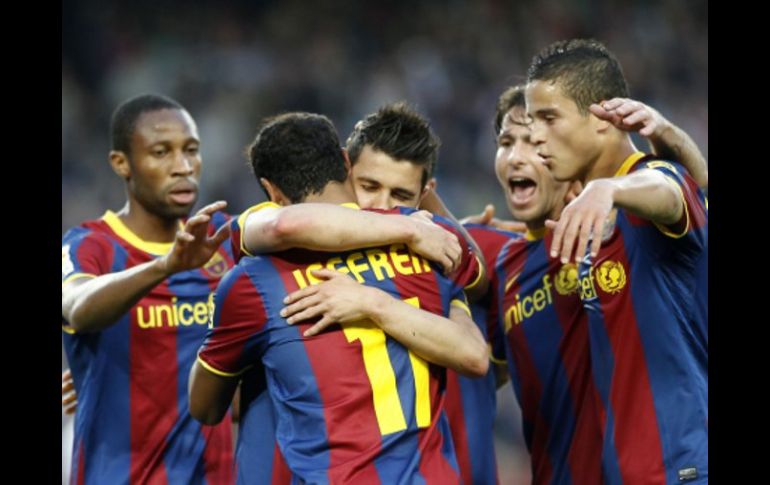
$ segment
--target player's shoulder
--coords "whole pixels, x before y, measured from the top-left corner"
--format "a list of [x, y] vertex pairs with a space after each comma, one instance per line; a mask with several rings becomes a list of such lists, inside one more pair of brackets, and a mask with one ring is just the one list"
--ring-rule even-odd
[[646, 154], [634, 162], [630, 168], [629, 173], [644, 169], [649, 169], [661, 171], [676, 178], [681, 178], [689, 175], [688, 171], [681, 163], [650, 154]]
[[209, 223], [215, 230], [226, 224], [229, 224], [233, 220], [233, 216], [230, 214], [222, 211], [218, 211], [213, 214]]
[[110, 237], [111, 234], [103, 220], [99, 219], [85, 221], [67, 230], [62, 237], [62, 244], [70, 244], [89, 240], [94, 242], [103, 244], [105, 243], [109, 244], [114, 238]]
[[493, 226], [485, 224], [473, 223], [466, 223], [462, 225], [474, 237], [477, 235], [484, 236], [499, 237], [509, 239], [521, 239], [524, 235], [523, 233], [510, 231], [497, 228]]
[[248, 286], [252, 287], [254, 286], [250, 275], [253, 274], [252, 268], [255, 259], [260, 257], [249, 257], [243, 258], [231, 268], [227, 270], [220, 280], [216, 292], [218, 297], [225, 297], [232, 292], [234, 287]]
[[529, 233], [525, 234], [520, 234], [516, 233], [517, 237], [512, 237], [505, 242], [498, 253], [499, 257], [515, 257], [519, 256], [523, 253], [529, 253], [536, 250], [541, 247], [545, 248], [545, 239], [552, 236], [550, 232], [541, 236], [535, 236]]

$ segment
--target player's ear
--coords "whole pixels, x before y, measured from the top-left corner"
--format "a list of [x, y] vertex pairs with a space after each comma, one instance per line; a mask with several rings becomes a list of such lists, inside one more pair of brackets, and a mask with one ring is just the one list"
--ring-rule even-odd
[[437, 181], [435, 177], [431, 177], [427, 182], [423, 188], [419, 196], [418, 201], [418, 206], [430, 191], [435, 191], [437, 186]]
[[128, 157], [125, 152], [118, 150], [111, 150], [109, 154], [109, 161], [114, 172], [123, 179], [127, 181], [130, 179], [131, 173], [131, 166]]
[[271, 202], [277, 203], [278, 205], [283, 206], [291, 205], [290, 199], [275, 185], [267, 179], [263, 177], [260, 177], [259, 181], [266, 191]]
[[345, 163], [345, 167], [348, 177], [350, 177], [350, 175], [352, 167], [347, 149], [343, 147], [344, 148], [341, 148]]

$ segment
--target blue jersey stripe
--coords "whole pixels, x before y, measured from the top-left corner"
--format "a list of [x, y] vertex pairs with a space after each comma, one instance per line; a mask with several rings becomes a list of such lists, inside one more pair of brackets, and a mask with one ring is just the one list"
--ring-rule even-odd
[[[169, 435], [185, 437], [181, 439], [169, 440], [164, 455], [164, 462], [169, 483], [205, 483], [205, 464], [203, 455], [206, 444], [200, 423], [189, 415], [187, 386], [190, 371], [199, 347], [205, 336], [208, 326], [194, 323], [182, 331], [176, 332], [174, 336], [176, 340], [177, 386], [177, 405], [178, 419]], [[199, 302], [202, 296], [210, 292], [208, 281], [197, 270], [172, 275], [168, 280], [168, 289], [176, 299], [176, 305]], [[185, 325], [179, 321], [180, 326]]]
[[273, 462], [276, 445], [276, 419], [269, 393], [266, 390], [266, 382], [263, 369], [253, 369], [244, 374], [241, 386], [241, 419], [239, 425], [238, 441], [236, 451], [237, 477], [237, 483], [246, 485], [261, 484], [270, 485], [273, 474]]

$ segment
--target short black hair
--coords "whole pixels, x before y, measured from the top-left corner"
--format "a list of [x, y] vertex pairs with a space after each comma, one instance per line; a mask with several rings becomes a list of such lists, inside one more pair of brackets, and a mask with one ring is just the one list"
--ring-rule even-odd
[[127, 100], [120, 104], [115, 110], [112, 115], [110, 128], [112, 149], [118, 151], [122, 151], [130, 156], [131, 138], [134, 132], [138, 118], [144, 113], [168, 109], [180, 110], [184, 111], [185, 109], [180, 103], [168, 97], [155, 94], [143, 94]]
[[263, 177], [275, 185], [294, 203], [302, 202], [309, 194], [320, 193], [330, 181], [344, 182], [348, 175], [339, 139], [334, 125], [326, 116], [303, 112], [291, 112], [264, 119], [254, 140], [247, 149], [248, 157], [257, 180]]
[[525, 86], [521, 85], [507, 87], [500, 96], [497, 103], [495, 117], [494, 121], [495, 137], [499, 135], [505, 115], [514, 107], [526, 108], [525, 93]]
[[538, 80], [559, 82], [565, 94], [573, 100], [582, 114], [586, 115], [591, 104], [617, 97], [628, 97], [628, 87], [620, 64], [613, 54], [599, 41], [591, 39], [572, 39], [553, 43], [544, 49], [534, 57], [528, 70], [528, 82]]
[[373, 149], [383, 152], [395, 160], [403, 160], [423, 167], [422, 185], [424, 186], [435, 169], [440, 145], [440, 140], [431, 129], [427, 120], [406, 103], [402, 101], [385, 105], [376, 112], [368, 115], [356, 124], [353, 131], [348, 137], [346, 146], [353, 166], [356, 162], [365, 145], [370, 145]]

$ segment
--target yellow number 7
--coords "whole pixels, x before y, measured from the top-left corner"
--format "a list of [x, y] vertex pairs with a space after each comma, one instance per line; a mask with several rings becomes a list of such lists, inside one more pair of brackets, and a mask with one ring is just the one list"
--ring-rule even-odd
[[[407, 428], [405, 416], [400, 400], [396, 383], [396, 377], [387, 350], [385, 333], [371, 322], [364, 322], [360, 325], [347, 325], [342, 327], [349, 343], [359, 339], [361, 345], [365, 367], [372, 389], [374, 406], [381, 434], [385, 435], [403, 430]], [[418, 427], [427, 427], [431, 422], [429, 371], [427, 362], [409, 351], [409, 355], [415, 383], [415, 406], [416, 420]], [[418, 296], [403, 301], [420, 309]]]

